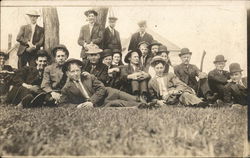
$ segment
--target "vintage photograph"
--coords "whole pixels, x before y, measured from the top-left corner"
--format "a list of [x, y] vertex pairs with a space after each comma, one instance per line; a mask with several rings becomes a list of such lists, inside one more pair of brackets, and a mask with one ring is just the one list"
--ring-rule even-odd
[[47, 1], [19, 1], [5, 0], [0, 2], [1, 6], [0, 15], [1, 24], [0, 61], [0, 157], [23, 156], [46, 156], [59, 157], [64, 156], [75, 157], [79, 156], [88, 157], [127, 157], [134, 156], [143, 157], [147, 156], [160, 157], [245, 157], [249, 155], [247, 113], [248, 108], [247, 93], [247, 54], [248, 46], [247, 35], [250, 4], [246, 1], [100, 1]]

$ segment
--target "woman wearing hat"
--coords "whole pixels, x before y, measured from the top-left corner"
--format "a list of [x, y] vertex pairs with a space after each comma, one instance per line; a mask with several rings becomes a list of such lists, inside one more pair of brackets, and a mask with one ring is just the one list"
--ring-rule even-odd
[[167, 63], [163, 58], [159, 56], [155, 56], [151, 61], [151, 65], [154, 69], [156, 73], [156, 76], [150, 79], [148, 86], [150, 95], [152, 100], [150, 101], [155, 102], [159, 105], [162, 106], [170, 104], [171, 105], [175, 104], [176, 105], [177, 105], [179, 101], [181, 104], [185, 106], [204, 107], [208, 105], [208, 104], [204, 102], [194, 94], [191, 88], [181, 81], [172, 73], [166, 73], [164, 72], [165, 68], [168, 64]]

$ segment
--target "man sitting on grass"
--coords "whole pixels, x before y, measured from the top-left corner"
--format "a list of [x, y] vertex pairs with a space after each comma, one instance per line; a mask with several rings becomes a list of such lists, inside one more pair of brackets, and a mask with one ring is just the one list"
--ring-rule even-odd
[[179, 80], [177, 76], [176, 76], [172, 73], [164, 73], [165, 67], [169, 66], [163, 58], [159, 56], [155, 56], [151, 61], [151, 65], [154, 69], [156, 73], [155, 77], [154, 77], [150, 80], [148, 85], [149, 91], [152, 101], [157, 103], [158, 105], [163, 106], [167, 104], [168, 105], [178, 104], [178, 102], [186, 106], [203, 107], [205, 107], [209, 105], [205, 102], [204, 102], [194, 94], [191, 88], [186, 85], [186, 84]]
[[97, 107], [102, 106], [109, 107], [113, 106], [120, 107], [136, 107], [140, 108], [153, 106], [153, 104], [150, 105], [145, 103], [136, 102], [136, 97], [121, 91], [108, 87], [106, 88], [101, 81], [100, 81], [93, 75], [82, 71], [83, 64], [80, 60], [74, 59], [70, 59], [63, 65], [63, 72], [67, 74], [68, 79], [65, 85], [62, 90], [62, 94], [63, 102], [66, 103], [78, 104], [76, 108], [89, 107]]

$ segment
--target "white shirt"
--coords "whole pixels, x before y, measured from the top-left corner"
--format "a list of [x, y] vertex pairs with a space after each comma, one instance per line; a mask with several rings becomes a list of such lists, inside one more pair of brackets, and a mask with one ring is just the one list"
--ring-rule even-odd
[[35, 30], [36, 24], [31, 24], [32, 33], [31, 36], [31, 40], [32, 42], [33, 38]]
[[167, 87], [164, 82], [164, 77], [157, 77], [157, 81], [159, 85], [160, 95], [161, 96], [167, 95], [168, 93]]
[[83, 94], [88, 100], [90, 98], [86, 90], [81, 81], [81, 79], [78, 80], [80, 81], [78, 81], [80, 85], [80, 87], [78, 87], [78, 83], [75, 81], [73, 81]]
[[93, 24], [89, 24], [90, 34], [91, 35], [94, 24], [93, 22]]
[[140, 37], [143, 37], [145, 34], [145, 32], [141, 33], [140, 31]]
[[111, 28], [109, 25], [110, 32], [114, 35], [114, 28]]

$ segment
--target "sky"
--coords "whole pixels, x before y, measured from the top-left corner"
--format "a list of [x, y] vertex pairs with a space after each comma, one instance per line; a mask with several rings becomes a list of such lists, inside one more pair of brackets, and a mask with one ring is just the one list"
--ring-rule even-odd
[[[236, 62], [240, 63], [246, 75], [247, 64], [246, 29], [246, 11], [244, 3], [237, 3], [237, 5], [228, 5], [224, 3], [223, 5], [179, 5], [135, 6], [116, 6], [110, 7], [109, 15], [112, 12], [118, 19], [116, 28], [120, 33], [121, 38], [125, 39], [130, 38], [132, 34], [136, 32], [138, 28], [137, 23], [140, 20], [146, 20], [149, 28], [175, 44], [181, 48], [187, 47], [193, 53], [191, 63], [195, 64], [199, 67], [203, 49], [206, 53], [203, 69], [206, 73], [214, 68], [213, 62], [216, 55], [220, 54], [224, 55], [227, 60], [226, 70], [228, 69], [229, 63]], [[86, 17], [84, 16], [84, 12], [91, 7], [63, 7], [61, 6], [56, 8], [59, 16], [60, 30], [60, 43], [65, 44], [68, 48], [70, 52], [70, 57], [79, 58], [80, 56], [81, 47], [76, 43], [79, 36], [81, 26], [86, 24]], [[29, 7], [1, 7], [1, 49], [6, 49], [8, 33], [12, 33], [13, 37], [13, 44], [16, 43], [15, 39], [21, 25], [27, 24], [29, 20], [25, 13], [32, 8]], [[41, 7], [32, 7], [41, 13]], [[38, 24], [42, 26], [42, 17], [38, 20]]]

